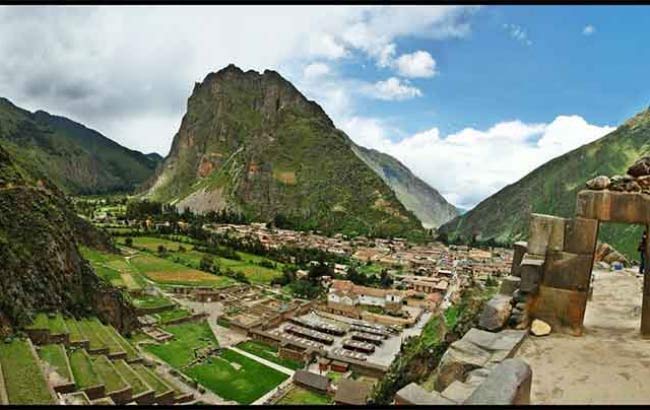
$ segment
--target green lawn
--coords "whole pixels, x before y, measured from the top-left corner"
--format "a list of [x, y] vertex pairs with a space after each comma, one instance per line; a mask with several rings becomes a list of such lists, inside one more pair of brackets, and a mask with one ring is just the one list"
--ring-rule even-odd
[[53, 315], [41, 312], [37, 314], [32, 324], [27, 327], [29, 329], [47, 329], [53, 334], [61, 334], [69, 332], [64, 319], [61, 313], [57, 313]]
[[[109, 282], [114, 286], [121, 287], [125, 287], [129, 289], [140, 289], [144, 284], [138, 273], [125, 259], [123, 255], [103, 252], [88, 247], [80, 246], [83, 257], [89, 261], [98, 275]], [[129, 274], [134, 280], [128, 279]], [[127, 276], [127, 281], [123, 276]]]
[[151, 370], [142, 364], [133, 364], [132, 367], [145, 382], [155, 390], [157, 396], [170, 391], [175, 389], [163, 380]]
[[[230, 350], [224, 350], [220, 357], [213, 357], [200, 364], [187, 369], [185, 373], [221, 397], [243, 404], [249, 404], [265, 394], [290, 376], [265, 366], [255, 361]], [[239, 365], [239, 370], [230, 363], [235, 363]]]
[[236, 347], [247, 352], [255, 355], [288, 368], [295, 370], [303, 368], [305, 366], [301, 362], [294, 360], [280, 358], [277, 353], [278, 349], [270, 345], [258, 341], [250, 340], [238, 344]]
[[334, 371], [330, 371], [327, 373], [327, 377], [335, 384], [342, 378], [343, 374], [344, 373]]
[[146, 345], [146, 349], [168, 363], [173, 367], [179, 369], [187, 364], [194, 359], [194, 349], [212, 345], [217, 346], [218, 344], [207, 322], [201, 321], [166, 326], [162, 329], [174, 334], [175, 338], [160, 345]]
[[103, 384], [103, 381], [94, 368], [91, 359], [84, 349], [77, 349], [69, 354], [70, 363], [77, 387], [83, 389]]
[[113, 363], [115, 368], [120, 375], [132, 388], [132, 395], [138, 395], [150, 390], [152, 390], [131, 367], [123, 360], [118, 360]]
[[185, 266], [157, 256], [145, 254], [141, 254], [131, 258], [131, 265], [136, 268], [139, 272], [146, 276], [151, 280], [158, 283], [165, 284], [196, 286], [202, 286], [225, 287], [233, 284], [234, 280], [228, 277], [215, 275]]
[[331, 404], [332, 400], [329, 396], [311, 391], [295, 385], [288, 393], [279, 400], [276, 404], [293, 405], [322, 405]]
[[10, 404], [54, 404], [53, 398], [48, 388], [46, 381], [36, 358], [34, 357], [27, 341], [23, 340], [15, 340], [10, 343], [0, 343], [0, 362], [1, 366], [8, 398]]
[[158, 307], [173, 305], [173, 302], [164, 296], [144, 295], [143, 296], [133, 297], [132, 300], [134, 306], [138, 308], [160, 308]]
[[38, 350], [38, 354], [40, 358], [54, 368], [59, 375], [67, 380], [72, 381], [72, 376], [66, 360], [66, 352], [63, 345], [58, 344], [42, 345]]
[[165, 323], [177, 319], [186, 317], [191, 315], [191, 311], [190, 313], [187, 309], [177, 308], [176, 309], [164, 311], [159, 313], [153, 316], [158, 318], [159, 322], [164, 324]]
[[125, 389], [128, 385], [124, 379], [120, 375], [107, 357], [103, 355], [98, 355], [93, 360], [93, 367], [98, 375], [104, 380], [107, 394]]

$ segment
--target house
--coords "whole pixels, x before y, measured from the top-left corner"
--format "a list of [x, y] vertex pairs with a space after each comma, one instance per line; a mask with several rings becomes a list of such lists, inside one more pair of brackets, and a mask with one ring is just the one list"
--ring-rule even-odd
[[341, 307], [347, 308], [359, 305], [372, 306], [378, 306], [388, 310], [400, 311], [404, 297], [404, 293], [400, 291], [389, 289], [381, 289], [355, 285], [351, 281], [345, 280], [332, 280], [328, 296], [328, 306], [335, 309]]
[[321, 393], [327, 393], [330, 389], [330, 379], [327, 377], [318, 374], [303, 370], [297, 370], [293, 376], [293, 381], [295, 385]]
[[365, 405], [370, 394], [371, 390], [371, 384], [349, 379], [341, 379], [338, 383], [337, 391], [334, 397], [334, 402], [339, 405]]

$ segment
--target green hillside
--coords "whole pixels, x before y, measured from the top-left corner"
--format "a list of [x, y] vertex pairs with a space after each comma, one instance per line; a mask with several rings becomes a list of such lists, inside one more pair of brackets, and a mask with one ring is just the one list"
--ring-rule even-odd
[[17, 163], [38, 177], [47, 177], [65, 192], [71, 194], [98, 194], [119, 191], [130, 191], [151, 176], [160, 160], [157, 154], [146, 155], [123, 147], [97, 132], [64, 117], [54, 116], [42, 111], [31, 113], [14, 105], [8, 99], [0, 98], [0, 144], [11, 153]]
[[252, 220], [263, 221], [280, 220], [285, 227], [357, 234], [408, 236], [422, 236], [424, 232], [417, 218], [402, 205], [387, 184], [353, 152], [350, 139], [341, 131], [335, 128], [331, 120], [316, 103], [308, 100], [277, 72], [267, 70], [262, 74], [252, 71], [245, 72], [231, 65], [215, 73], [209, 74], [202, 83], [196, 84], [179, 131], [174, 138], [171, 152], [162, 165], [147, 194], [151, 198], [176, 204], [181, 209], [188, 207], [195, 211], [202, 212], [227, 208], [242, 213]]
[[[440, 232], [452, 239], [468, 240], [474, 235], [480, 240], [494, 239], [506, 243], [526, 238], [530, 212], [550, 214], [566, 217], [574, 216], [577, 191], [584, 189], [584, 183], [595, 176], [624, 174], [629, 166], [641, 156], [650, 153], [650, 110], [645, 110], [626, 122], [613, 132], [594, 142], [580, 147], [541, 166], [517, 182], [506, 187], [480, 203], [473, 209], [442, 226]], [[630, 225], [602, 224], [599, 236], [600, 240], [607, 242], [634, 259], [638, 259], [636, 247], [642, 231], [641, 227]]]

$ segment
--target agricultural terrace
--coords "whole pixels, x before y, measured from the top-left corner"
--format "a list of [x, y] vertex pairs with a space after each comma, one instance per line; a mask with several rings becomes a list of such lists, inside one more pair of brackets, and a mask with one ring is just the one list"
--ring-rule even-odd
[[167, 310], [153, 315], [158, 321], [158, 322], [163, 324], [174, 320], [186, 317], [191, 315], [191, 312], [185, 309], [181, 308], [176, 308], [172, 310]]
[[96, 372], [92, 364], [90, 357], [84, 349], [78, 349], [71, 352], [69, 356], [70, 363], [77, 387], [83, 389], [100, 385], [104, 383], [100, 376]]
[[51, 334], [63, 334], [68, 333], [68, 329], [66, 325], [65, 321], [63, 317], [60, 313], [52, 314], [42, 312], [37, 314], [32, 323], [26, 329], [45, 329], [49, 330]]
[[298, 386], [294, 386], [275, 404], [286, 405], [324, 405], [331, 404], [332, 400], [329, 396], [312, 391]]
[[[242, 260], [236, 260], [210, 254], [208, 254], [222, 270], [229, 269], [235, 272], [240, 272], [246, 276], [252, 283], [269, 284], [273, 278], [280, 276], [285, 265], [264, 257], [244, 252], [237, 251], [236, 253]], [[157, 252], [159, 246], [164, 246], [169, 256], [173, 259], [177, 259], [185, 265], [192, 266], [198, 269], [200, 265], [200, 262], [205, 253], [193, 250], [193, 245], [161, 238], [141, 236], [132, 238], [133, 242], [133, 247], [139, 249], [144, 249], [150, 252]], [[260, 263], [273, 264], [277, 268], [270, 268], [260, 265]], [[186, 249], [183, 252], [179, 251], [179, 245]]]
[[72, 381], [72, 375], [67, 363], [65, 347], [59, 344], [48, 344], [50, 345], [45, 345], [38, 348], [38, 355], [43, 361], [49, 364], [56, 373], [63, 378], [69, 381]]
[[126, 381], [119, 374], [107, 356], [100, 355], [93, 358], [93, 367], [98, 375], [99, 375], [104, 382], [107, 393], [117, 392], [125, 389], [129, 387]]
[[294, 370], [302, 369], [305, 366], [299, 361], [281, 358], [279, 356], [277, 347], [272, 346], [258, 341], [250, 340], [241, 343], [236, 346], [237, 348], [285, 367]]
[[172, 333], [175, 337], [171, 340], [159, 345], [146, 345], [145, 349], [154, 354], [175, 368], [180, 369], [191, 362], [194, 358], [194, 350], [209, 346], [218, 346], [218, 343], [206, 321], [199, 322], [191, 322], [175, 325], [164, 326], [163, 329], [168, 332]]
[[157, 375], [151, 370], [147, 368], [142, 364], [138, 363], [130, 365], [133, 369], [150, 387], [154, 389], [156, 396], [162, 395], [171, 391], [175, 389]]
[[118, 360], [113, 363], [114, 367], [122, 378], [132, 387], [132, 394], [136, 396], [151, 390], [151, 389], [133, 369], [123, 360]]
[[2, 368], [2, 373], [9, 403], [25, 405], [32, 404], [54, 404], [54, 397], [49, 389], [43, 373], [42, 372], [38, 360], [27, 341], [15, 339], [9, 343], [0, 343], [0, 364]]
[[103, 252], [90, 248], [82, 246], [81, 250], [83, 257], [89, 261], [99, 276], [108, 281], [114, 286], [127, 288], [129, 290], [137, 290], [142, 288], [146, 284], [140, 275], [122, 255]]
[[159, 308], [165, 306], [173, 306], [174, 304], [171, 300], [163, 296], [153, 295], [141, 295], [143, 296], [132, 297], [132, 302], [135, 307], [144, 309]]
[[212, 356], [200, 364], [191, 367], [184, 372], [188, 375], [224, 399], [237, 401], [242, 404], [249, 404], [265, 394], [286, 380], [289, 376], [274, 369], [268, 367], [231, 350], [223, 350], [219, 356]]
[[218, 276], [184, 266], [156, 256], [144, 254], [134, 256], [130, 259], [130, 263], [141, 273], [151, 280], [158, 283], [172, 285], [201, 286], [211, 286], [219, 288], [229, 286], [235, 283], [233, 279], [223, 276]]

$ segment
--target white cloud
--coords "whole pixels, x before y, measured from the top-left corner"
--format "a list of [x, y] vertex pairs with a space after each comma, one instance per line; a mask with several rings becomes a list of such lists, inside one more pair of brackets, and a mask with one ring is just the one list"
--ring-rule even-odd
[[595, 33], [596, 29], [594, 25], [589, 24], [584, 27], [582, 31], [582, 34], [586, 36], [589, 36]]
[[532, 41], [528, 37], [527, 31], [522, 27], [516, 24], [503, 24], [503, 28], [507, 31], [510, 37], [523, 44], [528, 46], [532, 45]]
[[325, 76], [331, 72], [330, 68], [327, 64], [316, 62], [317, 63], [312, 63], [306, 66], [303, 71], [303, 76], [307, 79], [311, 80], [319, 78]]
[[422, 94], [418, 88], [411, 86], [407, 80], [402, 80], [396, 77], [391, 77], [386, 80], [377, 82], [370, 86], [366, 86], [364, 92], [371, 97], [388, 101], [400, 101], [421, 96]]
[[394, 156], [408, 166], [413, 172], [439, 191], [448, 200], [459, 207], [470, 208], [505, 186], [518, 180], [545, 162], [613, 131], [613, 127], [591, 125], [578, 115], [562, 116], [557, 117], [549, 123], [525, 123], [518, 120], [501, 122], [485, 130], [471, 128], [443, 137], [437, 128], [432, 128], [395, 142], [388, 137], [393, 134], [381, 120], [368, 118], [354, 118], [341, 125], [358, 144], [375, 148]]
[[436, 73], [436, 62], [428, 52], [424, 51], [417, 51], [413, 53], [401, 55], [395, 62], [397, 69], [400, 75], [413, 78], [418, 77], [433, 77]]
[[[207, 74], [233, 63], [245, 70], [276, 69], [293, 82], [299, 82], [303, 76], [318, 73], [317, 65], [303, 72], [305, 66], [315, 62], [333, 64], [343, 59], [367, 56], [376, 64], [390, 67], [398, 53], [396, 40], [402, 37], [438, 39], [464, 37], [470, 33], [469, 17], [476, 8], [448, 6], [264, 6], [254, 7], [222, 6], [163, 6], [79, 7], [13, 6], [0, 8], [0, 89], [3, 96], [28, 109], [42, 109], [80, 121], [119, 142], [148, 151], [155, 149], [165, 155], [177, 129], [169, 128], [180, 120], [194, 83], [203, 80]], [[350, 107], [350, 89], [339, 85], [329, 89], [319, 85], [327, 103], [339, 110]], [[419, 93], [413, 87], [401, 86], [396, 97]]]

